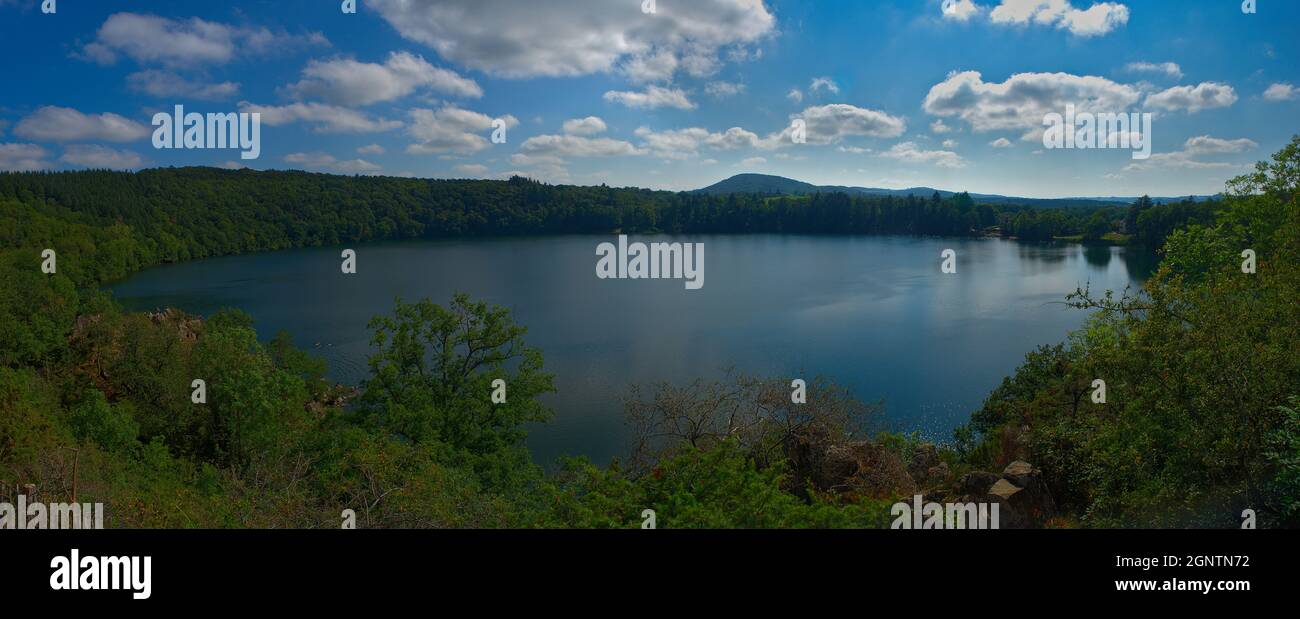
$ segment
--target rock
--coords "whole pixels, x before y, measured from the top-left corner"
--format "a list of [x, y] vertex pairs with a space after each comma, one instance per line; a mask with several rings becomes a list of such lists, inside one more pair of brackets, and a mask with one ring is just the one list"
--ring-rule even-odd
[[933, 444], [927, 443], [922, 443], [917, 448], [912, 455], [911, 461], [908, 465], [908, 473], [919, 483], [925, 482], [929, 469], [938, 465], [939, 463], [937, 448]]
[[947, 462], [940, 462], [938, 465], [930, 467], [926, 472], [924, 483], [927, 487], [933, 487], [944, 486], [950, 482], [952, 474]]
[[1023, 491], [1023, 489], [1014, 485], [1005, 479], [998, 479], [988, 491], [988, 494], [996, 496], [1010, 502], [1012, 501], [1015, 495]]
[[1030, 483], [1029, 478], [1040, 472], [1030, 464], [1021, 460], [1017, 460], [1006, 466], [1001, 476], [1019, 487], [1024, 487]]
[[988, 490], [1000, 479], [998, 475], [992, 473], [981, 471], [973, 471], [963, 476], [955, 485], [953, 489], [954, 493], [958, 495], [969, 495], [982, 496], [988, 494]]
[[1056, 515], [1056, 506], [1040, 470], [1025, 461], [1014, 461], [1005, 468], [1000, 483], [1019, 489], [1005, 497], [1014, 510], [1025, 519], [1027, 528], [1035, 528]]

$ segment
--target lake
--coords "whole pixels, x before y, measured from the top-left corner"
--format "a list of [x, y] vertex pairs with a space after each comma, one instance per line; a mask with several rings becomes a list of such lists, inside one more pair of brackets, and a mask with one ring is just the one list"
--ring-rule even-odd
[[[529, 329], [526, 343], [541, 350], [559, 392], [546, 397], [555, 419], [532, 429], [528, 443], [538, 462], [548, 464], [562, 454], [587, 455], [600, 464], [626, 452], [628, 435], [623, 422], [622, 399], [630, 385], [720, 377], [729, 366], [742, 372], [787, 378], [826, 375], [866, 401], [884, 400], [891, 429], [917, 431], [929, 439], [945, 440], [1035, 346], [1059, 342], [1085, 321], [1086, 313], [1061, 304], [1066, 294], [1089, 283], [1095, 291], [1139, 284], [1154, 269], [1156, 258], [1143, 250], [1070, 244], [1033, 245], [998, 239], [760, 235], [635, 237], [631, 240], [704, 242], [705, 286], [687, 291], [680, 280], [617, 280], [596, 278], [596, 246], [614, 237], [576, 236], [357, 244], [357, 274], [341, 274], [340, 246], [224, 257], [153, 268], [110, 287], [127, 309], [146, 310], [170, 306], [203, 316], [227, 306], [250, 313], [263, 340], [285, 329], [298, 345], [328, 359], [332, 380], [355, 385], [366, 377], [369, 335], [365, 324], [374, 315], [390, 312], [397, 296], [409, 301], [427, 296], [444, 306], [457, 290], [510, 309], [515, 320]], [[948, 247], [957, 252], [957, 273], [941, 274], [941, 252]]]

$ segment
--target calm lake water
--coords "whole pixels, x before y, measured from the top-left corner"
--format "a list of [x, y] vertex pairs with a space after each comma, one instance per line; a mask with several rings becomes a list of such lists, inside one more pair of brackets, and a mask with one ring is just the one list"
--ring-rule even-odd
[[[410, 300], [426, 297], [445, 305], [456, 291], [509, 308], [517, 322], [528, 327], [527, 344], [541, 349], [559, 392], [548, 397], [555, 419], [532, 430], [529, 443], [538, 462], [548, 463], [561, 454], [587, 454], [600, 464], [627, 451], [621, 400], [629, 385], [719, 377], [729, 366], [746, 373], [786, 377], [827, 375], [864, 400], [885, 399], [887, 417], [894, 429], [917, 430], [930, 439], [945, 440], [1033, 347], [1061, 341], [1087, 317], [1059, 302], [1079, 285], [1120, 290], [1147, 277], [1156, 259], [1140, 250], [1072, 245], [1040, 246], [993, 239], [749, 235], [634, 238], [630, 240], [704, 242], [705, 286], [688, 292], [680, 280], [600, 280], [595, 276], [596, 244], [614, 238], [581, 236], [371, 244], [358, 246], [358, 274], [342, 275], [338, 246], [218, 258], [150, 269], [112, 287], [117, 299], [129, 309], [146, 310], [170, 306], [203, 316], [223, 307], [238, 307], [252, 316], [264, 340], [285, 329], [299, 345], [328, 359], [331, 379], [353, 385], [365, 378], [369, 336], [365, 323], [374, 315], [391, 312], [395, 296]], [[946, 248], [957, 250], [957, 274], [940, 273], [940, 253]]]

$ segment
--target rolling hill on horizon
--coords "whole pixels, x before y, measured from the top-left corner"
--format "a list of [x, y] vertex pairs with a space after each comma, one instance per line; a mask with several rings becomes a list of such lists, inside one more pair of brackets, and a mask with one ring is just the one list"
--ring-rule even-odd
[[[741, 173], [692, 192], [714, 195], [722, 195], [734, 193], [749, 193], [783, 195], [805, 195], [817, 193], [846, 193], [852, 195], [886, 195], [903, 197], [910, 196], [928, 197], [936, 193], [945, 198], [960, 192], [924, 187], [897, 189], [828, 185], [816, 185], [780, 176], [754, 173]], [[1102, 196], [1096, 197], [1032, 198], [992, 194], [970, 193], [971, 197], [982, 202], [1051, 207], [1082, 206], [1096, 206], [1100, 204], [1130, 204], [1139, 197]], [[1176, 202], [1188, 198], [1199, 202], [1215, 196], [1190, 195], [1175, 197], [1151, 197], [1154, 202]]]

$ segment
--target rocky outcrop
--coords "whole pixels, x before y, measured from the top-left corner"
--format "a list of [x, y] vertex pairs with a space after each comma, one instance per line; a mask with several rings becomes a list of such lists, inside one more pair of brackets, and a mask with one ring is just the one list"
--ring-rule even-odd
[[789, 459], [792, 464], [791, 491], [803, 494], [809, 486], [820, 492], [834, 492], [853, 497], [885, 498], [913, 494], [916, 490], [916, 485], [905, 464], [895, 452], [881, 445], [868, 441], [837, 442], [820, 440], [815, 436], [800, 436], [789, 449]]
[[1015, 461], [1008, 465], [1000, 475], [982, 471], [977, 471], [966, 474], [954, 485], [953, 492], [960, 502], [986, 502], [999, 504], [1000, 528], [1040, 528], [1044, 522], [1056, 515], [1055, 504], [1039, 469], [1024, 461]]

